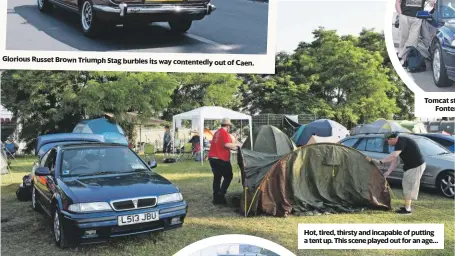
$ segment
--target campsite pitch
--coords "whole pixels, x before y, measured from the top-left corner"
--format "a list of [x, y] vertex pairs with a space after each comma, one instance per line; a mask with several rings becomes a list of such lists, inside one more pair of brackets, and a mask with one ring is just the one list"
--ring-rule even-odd
[[[68, 250], [60, 250], [54, 245], [50, 226], [31, 207], [31, 202], [21, 202], [16, 199], [15, 192], [23, 176], [30, 172], [34, 158], [25, 158], [12, 162], [13, 174], [2, 175], [1, 200], [2, 241], [1, 251], [2, 255], [124, 255], [161, 255], [165, 256], [172, 255], [187, 245], [207, 237], [226, 234], [243, 234], [261, 237], [275, 242], [300, 255], [452, 255], [455, 244], [454, 231], [454, 201], [443, 197], [434, 192], [425, 190], [421, 192], [419, 200], [415, 204], [415, 209], [413, 215], [409, 216], [398, 215], [393, 212], [385, 212], [369, 211], [352, 214], [341, 214], [279, 218], [266, 216], [245, 218], [238, 211], [237, 206], [232, 206], [232, 197], [227, 197], [231, 204], [227, 206], [215, 206], [211, 204], [211, 190], [212, 174], [208, 164], [201, 165], [197, 162], [191, 161], [168, 164], [160, 163], [156, 171], [166, 177], [180, 188], [185, 198], [189, 203], [189, 214], [182, 229], [156, 235], [146, 235], [116, 239], [109, 243], [95, 245], [83, 246]], [[445, 249], [432, 251], [424, 250], [372, 250], [366, 251], [344, 250], [340, 251], [336, 250], [297, 250], [297, 227], [299, 223], [443, 223], [445, 227]], [[239, 180], [238, 167], [234, 166], [234, 178], [229, 191], [229, 196], [241, 194], [242, 190]], [[400, 187], [395, 187], [392, 194], [400, 199], [402, 195]], [[391, 204], [395, 208], [401, 206], [401, 200], [394, 199]]]

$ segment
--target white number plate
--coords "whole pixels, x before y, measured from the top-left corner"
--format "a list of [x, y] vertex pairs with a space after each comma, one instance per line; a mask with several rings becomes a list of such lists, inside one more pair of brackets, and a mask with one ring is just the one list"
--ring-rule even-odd
[[141, 223], [150, 222], [159, 220], [159, 214], [156, 210], [155, 212], [150, 212], [138, 214], [131, 215], [121, 216], [118, 217], [118, 225], [120, 226], [136, 224]]

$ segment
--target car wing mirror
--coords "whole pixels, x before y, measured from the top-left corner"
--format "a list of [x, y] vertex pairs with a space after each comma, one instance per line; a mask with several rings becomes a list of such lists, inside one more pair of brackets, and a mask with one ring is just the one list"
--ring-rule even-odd
[[416, 15], [417, 18], [424, 19], [428, 19], [432, 18], [432, 16], [430, 12], [426, 11], [418, 11]]
[[37, 176], [46, 176], [51, 175], [51, 173], [48, 167], [38, 167], [37, 169], [36, 167], [34, 174]]

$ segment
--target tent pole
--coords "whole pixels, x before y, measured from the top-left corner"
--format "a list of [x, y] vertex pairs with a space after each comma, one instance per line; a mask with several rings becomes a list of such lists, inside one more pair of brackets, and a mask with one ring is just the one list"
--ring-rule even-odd
[[203, 165], [204, 159], [203, 160], [204, 153], [204, 149], [203, 145], [204, 141], [204, 118], [202, 115], [200, 118], [199, 131], [200, 129], [200, 149], [201, 165]]
[[243, 120], [240, 120], [241, 122], [240, 138], [240, 143], [242, 140], [243, 126]]
[[250, 134], [250, 139], [251, 147], [252, 151], [254, 148], [253, 144], [253, 140], [252, 125], [252, 119], [250, 116], [249, 118]]
[[[172, 129], [171, 140], [172, 141], [171, 145], [173, 145], [175, 137], [175, 117], [173, 117]], [[173, 154], [175, 154], [175, 147], [173, 147], [172, 150], [173, 150]], [[166, 147], [166, 145], [163, 146]]]

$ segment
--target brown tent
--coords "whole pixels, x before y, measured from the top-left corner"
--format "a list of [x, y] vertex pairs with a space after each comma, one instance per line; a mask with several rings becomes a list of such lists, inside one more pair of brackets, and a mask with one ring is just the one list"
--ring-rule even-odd
[[238, 154], [239, 165], [241, 170], [244, 191], [241, 201], [241, 211], [245, 216], [254, 215], [260, 212], [275, 216], [286, 216], [292, 213], [308, 215], [324, 213], [354, 212], [368, 208], [391, 209], [391, 200], [386, 180], [376, 165], [368, 161], [364, 155], [358, 151], [340, 144], [326, 143], [318, 143], [302, 147], [283, 156], [275, 155], [243, 149]]

